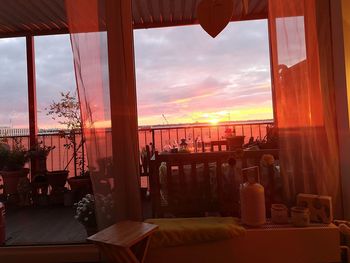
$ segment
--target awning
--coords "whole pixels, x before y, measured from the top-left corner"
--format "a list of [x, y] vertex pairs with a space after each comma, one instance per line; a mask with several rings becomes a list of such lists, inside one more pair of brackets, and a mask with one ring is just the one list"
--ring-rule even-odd
[[[68, 28], [65, 7], [65, 0], [1, 0], [0, 11], [0, 37], [8, 37], [32, 35], [48, 35], [53, 34], [68, 33]], [[201, 0], [132, 0], [133, 16], [134, 29], [186, 25], [197, 24], [196, 7]], [[248, 10], [244, 11], [243, 6], [243, 0], [233, 0], [235, 5], [235, 9], [232, 21], [258, 19], [267, 18], [267, 0], [249, 0]], [[100, 0], [102, 5], [104, 0]]]

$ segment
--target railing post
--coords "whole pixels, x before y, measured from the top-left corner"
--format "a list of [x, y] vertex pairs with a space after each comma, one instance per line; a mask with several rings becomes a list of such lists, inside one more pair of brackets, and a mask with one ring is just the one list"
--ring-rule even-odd
[[151, 130], [152, 134], [152, 152], [155, 152], [155, 146], [156, 148], [155, 143], [155, 134], [154, 129]]
[[71, 132], [70, 136], [72, 136], [73, 149], [74, 153], [73, 151], [74, 163], [74, 174], [75, 178], [77, 175], [77, 152], [76, 143], [75, 130], [74, 128]]
[[85, 175], [85, 148], [84, 150], [85, 143], [85, 139], [84, 134], [82, 128], [80, 129], [81, 137], [81, 149], [82, 147], [81, 154], [82, 152], [81, 157], [82, 158], [81, 161], [82, 162], [81, 169], [81, 175]]

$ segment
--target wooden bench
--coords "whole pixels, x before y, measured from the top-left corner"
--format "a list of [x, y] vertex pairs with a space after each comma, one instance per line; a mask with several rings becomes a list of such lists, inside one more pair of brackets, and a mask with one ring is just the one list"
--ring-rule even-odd
[[[225, 152], [185, 153], [178, 153], [158, 154], [157, 151], [151, 163], [150, 184], [150, 188], [153, 212], [153, 217], [158, 217], [173, 216], [178, 217], [201, 216], [212, 213], [218, 213], [225, 215], [237, 216], [239, 211], [238, 206], [238, 185], [234, 185], [234, 179], [227, 183], [227, 179], [223, 173], [222, 164], [227, 163], [230, 158], [237, 156], [237, 152], [223, 151]], [[265, 154], [271, 154], [278, 160], [278, 150], [258, 150], [256, 151], [243, 151], [243, 156], [241, 157], [242, 167], [246, 167], [254, 165], [259, 165], [261, 157]], [[164, 190], [160, 180], [159, 169], [164, 162], [166, 169], [166, 183], [167, 199], [164, 203]]]

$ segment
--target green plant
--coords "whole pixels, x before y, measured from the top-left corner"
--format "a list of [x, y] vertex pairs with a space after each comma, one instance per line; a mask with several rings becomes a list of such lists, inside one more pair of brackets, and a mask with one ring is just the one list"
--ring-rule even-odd
[[55, 146], [48, 146], [44, 145], [42, 141], [40, 142], [39, 142], [32, 147], [31, 148], [28, 152], [28, 157], [32, 158], [33, 157], [47, 157], [51, 150], [55, 149]]
[[76, 210], [75, 219], [77, 220], [86, 227], [96, 227], [97, 225], [96, 221], [95, 206], [95, 199], [93, 195], [91, 194], [87, 194], [86, 196], [82, 198], [79, 202], [74, 204], [74, 206]]
[[[60, 131], [61, 138], [67, 138], [68, 142], [63, 146], [68, 150], [73, 148], [73, 155], [71, 159], [78, 166], [80, 171], [80, 175], [85, 175], [85, 167], [86, 169], [84, 146], [85, 140], [83, 134], [82, 127], [82, 123], [80, 109], [80, 105], [78, 100], [76, 94], [71, 95], [71, 92], [60, 92], [61, 97], [58, 102], [54, 101], [46, 108], [48, 117], [49, 115], [54, 120], [58, 120], [58, 123], [65, 125], [67, 130], [69, 131], [68, 133], [64, 130]], [[78, 145], [76, 141], [76, 136], [77, 130], [81, 135], [81, 140]], [[65, 166], [68, 167], [68, 164]]]
[[6, 144], [4, 143], [0, 143], [0, 169], [1, 171], [4, 167], [10, 151], [10, 147]]
[[8, 150], [7, 156], [4, 160], [4, 165], [3, 170], [8, 171], [17, 171], [22, 169], [27, 161], [29, 160], [28, 155], [28, 151], [25, 149], [20, 140], [16, 139], [14, 140], [15, 144], [13, 148], [13, 149]]
[[114, 213], [114, 202], [111, 194], [106, 195], [98, 194], [94, 195], [90, 194], [86, 194], [78, 203], [74, 204], [76, 210], [75, 219], [77, 220], [86, 227], [95, 227], [97, 226], [95, 209], [98, 208], [101, 213], [101, 216], [107, 221], [111, 221], [113, 218], [112, 214]]
[[58, 124], [59, 123], [66, 126], [68, 130], [81, 129], [82, 125], [80, 110], [80, 105], [77, 99], [76, 94], [71, 95], [71, 92], [60, 92], [61, 97], [58, 102], [53, 101], [46, 110], [48, 110], [47, 115], [51, 116], [53, 120], [58, 120]]

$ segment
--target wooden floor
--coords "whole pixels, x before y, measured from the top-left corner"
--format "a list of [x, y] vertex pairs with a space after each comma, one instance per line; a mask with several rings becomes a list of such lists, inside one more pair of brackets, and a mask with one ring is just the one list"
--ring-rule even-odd
[[[74, 214], [75, 212], [73, 207], [55, 206], [49, 207], [38, 207], [16, 208], [7, 209], [6, 214], [6, 241], [5, 246], [20, 245], [37, 245], [60, 244], [68, 244], [85, 243], [87, 236], [85, 229], [79, 222], [74, 219]], [[145, 219], [152, 217], [151, 208], [151, 202], [143, 200], [143, 213]]]
[[8, 209], [6, 212], [6, 246], [11, 245], [24, 245], [61, 244], [84, 243], [87, 237], [85, 229], [79, 222], [74, 219], [74, 207], [54, 206], [53, 207], [41, 208], [24, 208]]

